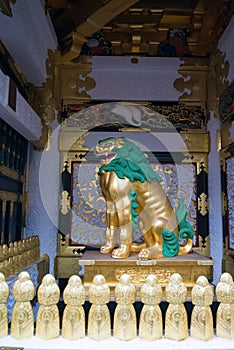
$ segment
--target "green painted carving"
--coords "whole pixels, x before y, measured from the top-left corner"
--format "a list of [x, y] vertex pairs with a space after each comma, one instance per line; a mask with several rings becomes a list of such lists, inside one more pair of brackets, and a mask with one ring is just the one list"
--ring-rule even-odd
[[[161, 177], [153, 171], [149, 164], [147, 159], [144, 153], [133, 143], [124, 138], [125, 147], [121, 148], [113, 148], [113, 152], [116, 152], [117, 154], [116, 158], [114, 159], [107, 165], [100, 167], [98, 174], [101, 175], [102, 171], [109, 172], [115, 172], [117, 176], [121, 179], [128, 178], [131, 182], [136, 181], [144, 182], [145, 181], [150, 182], [154, 179], [160, 182], [162, 181]], [[114, 141], [114, 138], [109, 138], [109, 139]], [[128, 158], [130, 153], [131, 159]]]
[[193, 239], [194, 233], [194, 231], [191, 225], [187, 220], [186, 222], [187, 212], [184, 204], [184, 200], [182, 199], [178, 199], [179, 203], [177, 208], [176, 211], [176, 216], [178, 221], [179, 231], [180, 238], [185, 239]]
[[164, 257], [173, 257], [178, 255], [179, 251], [179, 243], [178, 239], [174, 233], [165, 228], [162, 231], [163, 243], [162, 248], [163, 246], [162, 253]]

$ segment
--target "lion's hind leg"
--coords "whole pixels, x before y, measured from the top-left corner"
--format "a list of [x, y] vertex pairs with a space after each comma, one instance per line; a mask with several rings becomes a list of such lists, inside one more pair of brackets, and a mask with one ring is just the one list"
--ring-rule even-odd
[[141, 249], [138, 255], [138, 259], [141, 260], [148, 260], [155, 259], [159, 257], [162, 257], [162, 240], [161, 236], [162, 228], [162, 224], [165, 224], [163, 219], [163, 221], [158, 221], [157, 224], [145, 233], [143, 232], [145, 231], [142, 222], [140, 223], [141, 229], [143, 233], [144, 239], [146, 246], [145, 248]]
[[179, 251], [179, 244], [178, 239], [176, 235], [172, 230], [176, 228], [173, 222], [170, 221], [163, 217], [158, 217], [154, 224], [148, 231], [144, 233], [147, 227], [143, 226], [143, 222], [141, 222], [141, 227], [146, 245], [146, 248], [141, 250], [138, 256], [139, 260], [147, 260], [154, 259], [165, 256], [171, 257], [177, 255]]

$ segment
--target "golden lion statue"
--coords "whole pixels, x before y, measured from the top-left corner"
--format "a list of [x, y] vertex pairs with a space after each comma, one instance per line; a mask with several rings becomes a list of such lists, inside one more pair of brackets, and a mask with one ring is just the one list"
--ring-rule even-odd
[[[100, 141], [95, 148], [95, 153], [101, 160], [102, 165], [99, 170], [101, 190], [106, 201], [106, 218], [107, 222], [106, 235], [106, 244], [99, 249], [103, 253], [112, 253], [112, 257], [117, 258], [127, 258], [131, 251], [139, 252], [138, 257], [141, 260], [154, 259], [160, 257], [170, 257], [178, 255], [188, 254], [192, 250], [193, 234], [193, 230], [190, 224], [186, 220], [186, 211], [181, 200], [175, 213], [168, 198], [160, 184], [161, 179], [153, 170], [149, 165], [148, 161], [144, 153], [132, 142], [123, 137], [117, 138], [110, 137]], [[132, 243], [132, 233], [137, 224], [143, 235], [144, 239], [144, 243]], [[116, 237], [119, 230], [120, 246], [115, 249], [116, 243]], [[179, 245], [179, 237], [186, 239], [186, 243], [182, 246]]]

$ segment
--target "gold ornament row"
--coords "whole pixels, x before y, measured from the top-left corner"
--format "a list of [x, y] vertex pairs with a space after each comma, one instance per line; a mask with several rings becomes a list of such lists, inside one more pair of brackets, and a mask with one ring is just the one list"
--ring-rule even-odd
[[[159, 304], [162, 300], [162, 289], [155, 274], [148, 274], [140, 291], [140, 297], [143, 307], [140, 314], [138, 336], [147, 340], [153, 341], [163, 337], [179, 341], [189, 337], [188, 316], [184, 304], [187, 298], [187, 287], [183, 282], [180, 274], [174, 272], [165, 288], [165, 299], [169, 303], [165, 316], [165, 328], [163, 336], [163, 326], [162, 314]], [[60, 299], [60, 290], [54, 277], [50, 274], [46, 274], [43, 278], [37, 292], [39, 307], [36, 320], [36, 337], [46, 340], [60, 337], [60, 318], [57, 304]], [[136, 313], [133, 305], [136, 299], [136, 289], [131, 280], [130, 274], [123, 274], [115, 288], [115, 301], [117, 305], [114, 312], [113, 336], [118, 339], [126, 341], [137, 337], [137, 326]], [[34, 321], [31, 303], [35, 293], [34, 287], [28, 272], [22, 271], [13, 287], [13, 294], [15, 302], [12, 312], [10, 335], [17, 339], [23, 339], [33, 337], [34, 333]], [[66, 305], [62, 318], [62, 337], [71, 340], [83, 338], [86, 334], [84, 305], [86, 298], [86, 291], [79, 276], [74, 274], [69, 280], [63, 294], [63, 300]], [[107, 304], [110, 300], [110, 290], [103, 275], [96, 275], [87, 293], [91, 306], [88, 316], [87, 337], [96, 340], [102, 340], [111, 337], [111, 324], [109, 310]], [[191, 316], [190, 337], [202, 340], [208, 340], [214, 337], [213, 320], [211, 308], [214, 298], [214, 287], [210, 285], [206, 277], [200, 276], [193, 287], [191, 297], [193, 308]], [[223, 273], [215, 290], [216, 298], [219, 303], [216, 315], [216, 337], [234, 338], [234, 284], [232, 276], [228, 273]], [[5, 281], [4, 275], [0, 272], [0, 308], [1, 312], [0, 325], [0, 338], [8, 335], [8, 311], [5, 304], [9, 296], [9, 287]]]
[[36, 235], [19, 241], [11, 242], [7, 245], [7, 244], [0, 245], [0, 272], [4, 273], [5, 277], [6, 278], [25, 268], [27, 266], [31, 264], [40, 259], [40, 244], [39, 237]]

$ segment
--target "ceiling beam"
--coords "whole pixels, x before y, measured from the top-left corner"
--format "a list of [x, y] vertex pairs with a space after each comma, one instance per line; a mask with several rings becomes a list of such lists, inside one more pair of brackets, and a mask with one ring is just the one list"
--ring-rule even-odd
[[91, 35], [95, 32], [99, 30], [105, 25], [118, 15], [127, 9], [131, 6], [135, 4], [139, 0], [111, 0], [105, 5], [100, 8], [90, 16], [80, 25], [76, 28], [76, 31], [80, 33], [82, 35], [87, 37]]
[[10, 2], [15, 3], [16, 0], [0, 0], [0, 11], [4, 14], [10, 17], [12, 17], [12, 14], [11, 9]]
[[108, 23], [114, 18], [121, 13], [127, 9], [131, 6], [138, 2], [138, 0], [110, 0], [109, 2], [99, 8], [95, 11], [89, 16], [80, 24], [76, 28], [75, 34], [73, 32], [72, 44], [70, 50], [63, 55], [63, 59], [72, 60], [78, 56], [81, 50], [83, 43], [88, 40], [86, 39], [94, 33], [99, 30]]
[[90, 16], [103, 6], [103, 0], [80, 0], [73, 4], [54, 19], [54, 26], [58, 36], [59, 41], [63, 39], [66, 36], [77, 28], [81, 24]]

